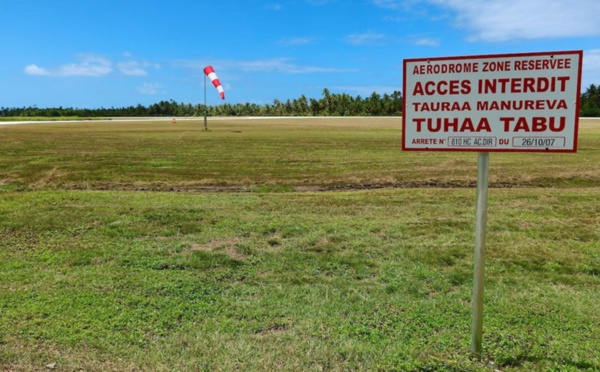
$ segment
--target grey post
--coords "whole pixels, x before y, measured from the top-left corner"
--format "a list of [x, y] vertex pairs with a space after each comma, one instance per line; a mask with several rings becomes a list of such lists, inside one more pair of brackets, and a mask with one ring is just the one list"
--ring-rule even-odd
[[489, 163], [489, 153], [481, 151], [478, 155], [478, 170], [477, 193], [476, 221], [474, 267], [473, 315], [472, 346], [472, 351], [475, 356], [481, 358], [482, 348], [483, 310], [484, 276], [486, 237], [487, 209], [488, 193]]

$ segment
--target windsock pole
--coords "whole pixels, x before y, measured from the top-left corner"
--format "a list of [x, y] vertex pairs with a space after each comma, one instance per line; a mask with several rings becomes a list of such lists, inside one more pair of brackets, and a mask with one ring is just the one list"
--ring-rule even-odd
[[208, 65], [203, 69], [205, 77], [204, 82], [204, 93], [205, 115], [205, 121], [204, 119], [205, 126], [205, 130], [207, 130], [207, 115], [206, 94], [206, 77], [210, 78], [213, 85], [217, 90], [222, 100], [226, 99], [225, 98], [225, 93], [220, 81], [217, 76], [212, 66]]
[[207, 125], [207, 111], [206, 92], [206, 75], [204, 75], [204, 127], [206, 132], [208, 130]]

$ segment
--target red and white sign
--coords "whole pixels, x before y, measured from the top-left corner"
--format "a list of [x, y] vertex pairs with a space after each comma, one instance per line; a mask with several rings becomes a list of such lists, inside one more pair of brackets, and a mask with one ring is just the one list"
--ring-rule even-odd
[[403, 150], [424, 151], [535, 152], [576, 152], [579, 114], [579, 100], [581, 88], [582, 51], [561, 51], [553, 52], [413, 59], [404, 59], [403, 88]]

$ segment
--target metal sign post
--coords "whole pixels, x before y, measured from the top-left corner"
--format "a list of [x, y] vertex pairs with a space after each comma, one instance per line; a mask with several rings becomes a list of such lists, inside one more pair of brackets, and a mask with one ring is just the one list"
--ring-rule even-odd
[[487, 207], [488, 195], [489, 163], [489, 152], [480, 152], [478, 155], [478, 170], [477, 193], [476, 218], [475, 239], [474, 269], [473, 310], [472, 351], [475, 356], [481, 357], [482, 347], [483, 307], [485, 252], [486, 242]]

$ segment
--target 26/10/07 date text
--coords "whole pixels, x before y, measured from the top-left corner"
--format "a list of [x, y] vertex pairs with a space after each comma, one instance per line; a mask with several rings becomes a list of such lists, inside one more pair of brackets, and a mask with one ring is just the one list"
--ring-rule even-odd
[[566, 139], [563, 137], [514, 137], [513, 140], [513, 145], [516, 147], [542, 148], [561, 148], [565, 146]]

